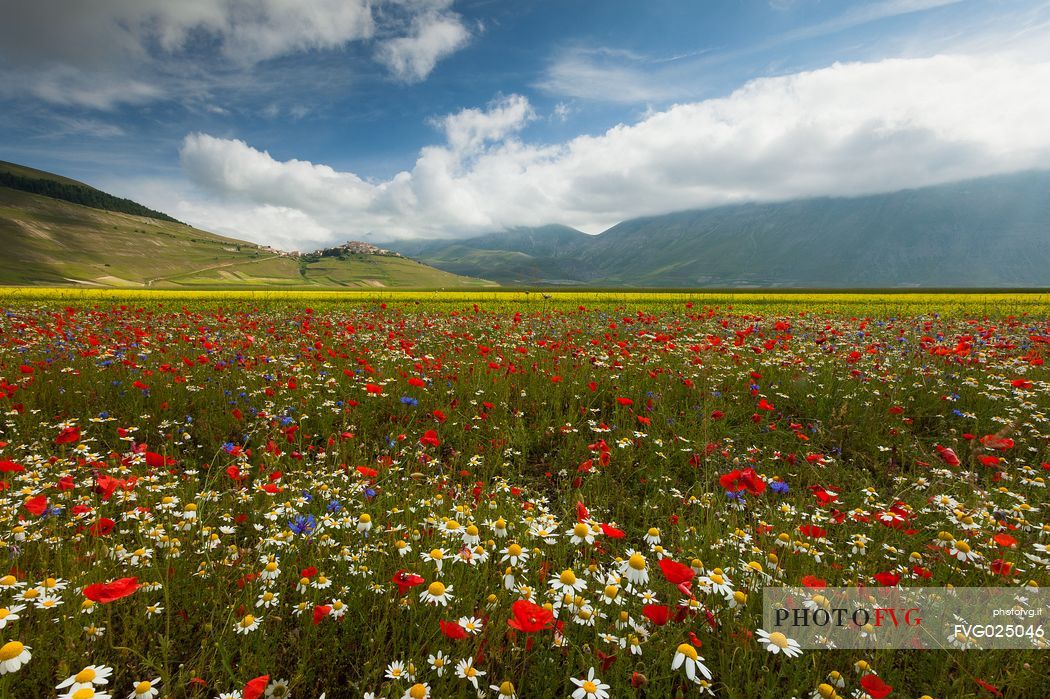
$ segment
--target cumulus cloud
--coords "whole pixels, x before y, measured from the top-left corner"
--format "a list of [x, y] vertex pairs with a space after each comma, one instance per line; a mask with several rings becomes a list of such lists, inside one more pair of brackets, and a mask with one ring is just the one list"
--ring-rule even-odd
[[[519, 136], [535, 113], [525, 98], [515, 95], [438, 120], [445, 142], [422, 148], [413, 167], [378, 183], [322, 165], [297, 160], [279, 161], [241, 141], [196, 134], [185, 139], [181, 162], [194, 183], [235, 206], [255, 207], [255, 218], [245, 217], [240, 234], [253, 238], [269, 224], [266, 207], [281, 207], [301, 214], [314, 239], [326, 239], [460, 236], [504, 227], [559, 222], [595, 232], [626, 218], [743, 201], [775, 201], [807, 196], [874, 193], [1045, 166], [1050, 160], [1050, 92], [1050, 64], [1000, 56], [939, 55], [934, 57], [837, 64], [818, 70], [751, 81], [726, 97], [676, 105], [597, 135], [583, 135], [561, 144], [525, 144]], [[217, 207], [189, 220], [207, 228]]]
[[[198, 84], [208, 76], [194, 61], [205, 59], [209, 71], [218, 66], [228, 70], [245, 70], [263, 61], [304, 51], [341, 49], [349, 44], [383, 38], [381, 57], [399, 79], [424, 79], [438, 61], [466, 44], [470, 34], [447, 0], [429, 0], [407, 3], [403, 0], [137, 0], [51, 0], [47, 2], [6, 2], [0, 33], [0, 88], [7, 92], [28, 92], [53, 103], [107, 109], [123, 104], [139, 104], [165, 97], [181, 83], [173, 78], [196, 70]], [[381, 8], [394, 4], [400, 9], [390, 26], [384, 26]]]
[[376, 59], [389, 68], [396, 77], [405, 82], [417, 82], [426, 78], [441, 59], [455, 52], [468, 42], [470, 33], [459, 15], [449, 10], [452, 0], [423, 0], [406, 4], [418, 11], [410, 18], [408, 35], [395, 37], [380, 42], [376, 52]]

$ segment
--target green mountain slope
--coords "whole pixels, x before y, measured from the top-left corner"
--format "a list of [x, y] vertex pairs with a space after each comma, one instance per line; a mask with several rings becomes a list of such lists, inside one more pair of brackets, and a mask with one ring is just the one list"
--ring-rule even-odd
[[[492, 284], [479, 279], [470, 279], [400, 257], [364, 254], [308, 261], [249, 243], [202, 231], [177, 222], [94, 208], [19, 189], [0, 187], [0, 285], [87, 286], [145, 288], [246, 288], [269, 287], [296, 288], [457, 288]], [[26, 178], [70, 184], [97, 192], [86, 185], [48, 173], [5, 163], [5, 171]]]
[[502, 284], [546, 284], [572, 283], [578, 280], [575, 258], [580, 250], [592, 237], [566, 226], [551, 225], [536, 228], [515, 228], [508, 231], [469, 239], [461, 244], [443, 240], [424, 242], [405, 242], [395, 245], [399, 251], [447, 271], [469, 276], [484, 269], [485, 278], [497, 280]]
[[[557, 231], [558, 244], [549, 250], [534, 241], [532, 248], [545, 250], [544, 269], [557, 270], [557, 279], [604, 286], [675, 287], [771, 286], [776, 287], [1050, 287], [1050, 172], [1028, 172], [877, 195], [846, 198], [819, 198], [772, 204], [745, 204], [635, 219], [624, 222], [594, 237]], [[419, 251], [418, 258], [435, 266], [466, 275], [481, 274], [505, 284], [550, 284], [550, 274], [529, 275], [529, 266], [515, 260], [525, 248], [523, 241], [544, 236], [544, 229], [520, 229], [471, 239], [430, 243]]]

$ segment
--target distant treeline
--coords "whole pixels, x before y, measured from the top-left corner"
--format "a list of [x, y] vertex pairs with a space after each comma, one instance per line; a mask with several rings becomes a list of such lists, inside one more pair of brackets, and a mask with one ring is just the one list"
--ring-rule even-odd
[[97, 209], [153, 218], [177, 223], [181, 222], [165, 214], [148, 208], [126, 198], [119, 198], [87, 186], [59, 182], [54, 180], [24, 177], [6, 172], [0, 172], [0, 186], [7, 187], [53, 198], [63, 200]]

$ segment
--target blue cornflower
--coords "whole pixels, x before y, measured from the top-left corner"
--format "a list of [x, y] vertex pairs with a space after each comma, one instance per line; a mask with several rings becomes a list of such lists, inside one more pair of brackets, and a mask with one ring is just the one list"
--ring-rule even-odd
[[777, 480], [773, 482], [770, 486], [771, 490], [775, 493], [780, 494], [786, 494], [789, 492], [790, 488], [786, 482]]
[[313, 515], [298, 515], [295, 520], [289, 522], [289, 527], [295, 534], [302, 535], [309, 535], [316, 527], [316, 521]]
[[419, 404], [419, 401], [415, 398], [408, 396], [404, 396], [400, 398], [400, 402], [405, 405], [416, 406]]

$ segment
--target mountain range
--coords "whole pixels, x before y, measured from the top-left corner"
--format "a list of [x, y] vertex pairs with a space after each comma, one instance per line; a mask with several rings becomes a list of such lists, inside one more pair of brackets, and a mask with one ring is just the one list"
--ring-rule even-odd
[[286, 252], [193, 228], [167, 215], [68, 178], [0, 160], [0, 284], [167, 288], [466, 288], [498, 285], [674, 288], [1050, 288], [1050, 171], [1030, 171], [876, 195], [803, 199], [777, 203], [747, 203], [626, 220], [595, 236], [561, 225], [516, 228], [473, 237], [385, 243], [387, 250], [356, 241], [312, 253]]
[[875, 195], [803, 199], [778, 203], [748, 203], [627, 220], [595, 236], [559, 225], [515, 229], [471, 238], [392, 243], [388, 246], [431, 265], [456, 274], [483, 277], [509, 286], [582, 285], [609, 287], [761, 287], [834, 288], [982, 287], [1025, 288], [1050, 286], [1050, 171], [1031, 171]]

